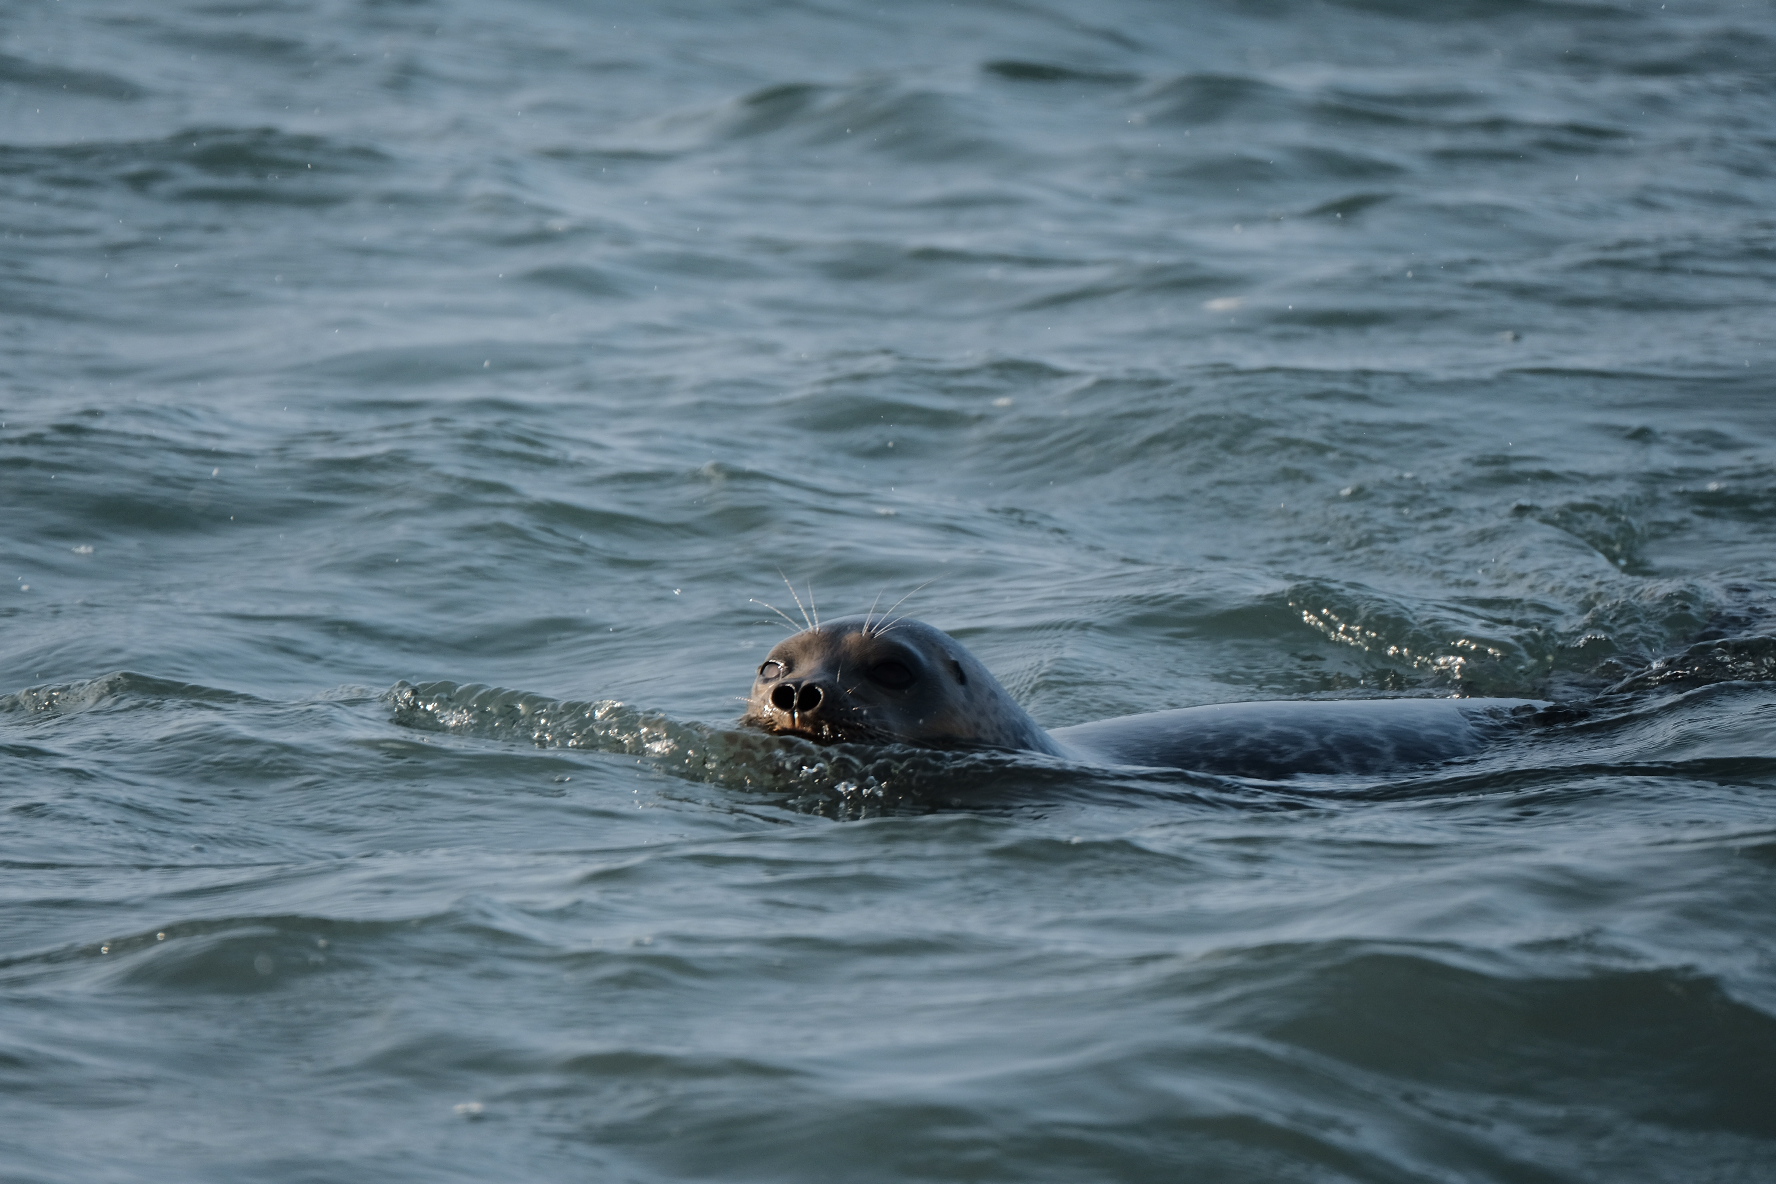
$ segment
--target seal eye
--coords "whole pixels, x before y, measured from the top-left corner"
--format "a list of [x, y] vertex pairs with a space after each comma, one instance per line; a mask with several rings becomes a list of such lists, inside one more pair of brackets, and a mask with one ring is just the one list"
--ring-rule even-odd
[[905, 689], [915, 681], [915, 676], [911, 670], [902, 663], [890, 660], [878, 663], [869, 669], [868, 674], [873, 681], [891, 690]]
[[759, 667], [758, 678], [765, 680], [779, 678], [786, 672], [783, 664], [775, 660], [768, 660]]

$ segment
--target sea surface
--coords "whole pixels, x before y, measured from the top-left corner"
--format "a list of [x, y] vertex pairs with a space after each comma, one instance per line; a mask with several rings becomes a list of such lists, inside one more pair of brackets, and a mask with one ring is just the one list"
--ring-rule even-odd
[[[5, 1184], [664, 1181], [1740, 1182], [1776, 1180], [1776, 5], [1769, 0], [1389, 0], [579, 3], [568, 0], [8, 0], [0, 16], [0, 1171]], [[1006, 755], [814, 746], [737, 731], [741, 696], [800, 604], [825, 616], [898, 606], [962, 639], [1047, 726], [1200, 703], [1323, 696], [1507, 694], [1564, 706], [1473, 760], [1384, 777], [1248, 781]]]

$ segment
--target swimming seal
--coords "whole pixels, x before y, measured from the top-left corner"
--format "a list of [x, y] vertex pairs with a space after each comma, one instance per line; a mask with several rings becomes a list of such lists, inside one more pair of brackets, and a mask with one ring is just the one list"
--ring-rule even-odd
[[1517, 717], [1528, 716], [1549, 705], [1525, 699], [1397, 699], [1248, 702], [1164, 710], [1044, 731], [968, 650], [948, 634], [919, 621], [847, 617], [799, 632], [776, 645], [759, 668], [742, 725], [822, 742], [899, 743], [932, 748], [982, 748], [1032, 751], [1084, 763], [1157, 767], [1275, 780], [1298, 774], [1377, 774], [1473, 755]]

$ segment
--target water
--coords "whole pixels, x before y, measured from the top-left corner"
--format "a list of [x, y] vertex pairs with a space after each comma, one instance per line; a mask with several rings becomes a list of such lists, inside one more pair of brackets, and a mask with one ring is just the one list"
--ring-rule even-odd
[[[19, 0], [0, 13], [0, 799], [5, 811], [0, 942], [0, 1176], [9, 1181], [664, 1180], [1776, 1180], [1776, 618], [1776, 338], [1776, 8], [1758, 0], [1000, 4], [131, 3]], [[796, 612], [780, 570], [836, 615], [899, 597], [968, 645], [1050, 727], [1151, 708], [1317, 694], [1490, 692], [1590, 705], [1473, 762], [1374, 782], [1245, 783], [1003, 757], [819, 750], [732, 731], [753, 668], [786, 627], [754, 598]]]

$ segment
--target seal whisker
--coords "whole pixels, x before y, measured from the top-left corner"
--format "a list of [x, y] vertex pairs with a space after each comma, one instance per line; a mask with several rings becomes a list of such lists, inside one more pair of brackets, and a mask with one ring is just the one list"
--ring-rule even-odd
[[865, 617], [865, 621], [861, 631], [863, 635], [867, 637], [871, 635], [871, 621], [879, 604], [881, 598], [885, 591], [878, 593]]
[[820, 620], [811, 581], [811, 578], [807, 584], [809, 591], [809, 605], [813, 618], [813, 626], [817, 631], [820, 627]]
[[792, 582], [788, 578], [779, 567], [779, 575], [791, 592], [796, 604], [803, 615], [806, 627], [811, 630], [815, 629], [815, 625]]
[[[892, 614], [900, 605], [915, 594], [936, 581], [939, 577], [935, 577], [919, 585], [896, 601], [883, 615], [885, 618]], [[905, 614], [878, 628], [877, 635], [884, 633], [906, 618]]]
[[786, 621], [792, 629], [797, 629], [795, 621], [781, 610], [774, 606], [755, 598], [749, 598], [750, 603], [758, 604], [769, 609]]

